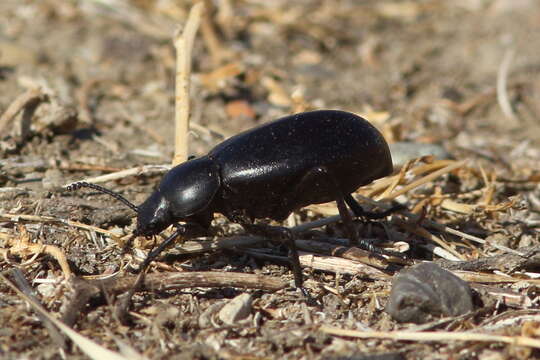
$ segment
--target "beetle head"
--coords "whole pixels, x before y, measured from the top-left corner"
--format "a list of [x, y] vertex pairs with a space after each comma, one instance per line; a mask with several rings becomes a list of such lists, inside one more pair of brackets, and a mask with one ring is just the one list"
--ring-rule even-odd
[[142, 204], [139, 207], [137, 219], [137, 224], [136, 235], [147, 236], [158, 234], [172, 223], [169, 209], [169, 205], [158, 189]]
[[199, 214], [208, 208], [220, 186], [219, 170], [214, 161], [206, 157], [188, 161], [173, 168], [164, 176], [158, 188], [138, 209], [137, 228], [137, 235], [147, 236], [157, 234], [169, 226], [179, 221], [185, 221], [192, 216]]

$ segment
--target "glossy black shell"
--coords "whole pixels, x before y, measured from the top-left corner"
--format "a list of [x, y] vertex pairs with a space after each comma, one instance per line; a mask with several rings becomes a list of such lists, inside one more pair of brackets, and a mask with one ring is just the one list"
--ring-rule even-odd
[[306, 205], [332, 201], [351, 193], [360, 187], [391, 173], [393, 167], [388, 145], [378, 130], [363, 118], [348, 112], [329, 110], [320, 110], [288, 116], [239, 134], [218, 145], [205, 156], [188, 161], [173, 168], [165, 175], [157, 189], [138, 209], [137, 234], [142, 235], [157, 234], [168, 226], [181, 221], [196, 223], [207, 229], [215, 213], [221, 213], [233, 221], [243, 223], [259, 218], [269, 218], [280, 221], [284, 219], [293, 211]]
[[313, 169], [324, 167], [337, 183], [339, 190], [345, 195], [374, 180], [391, 174], [393, 167], [388, 145], [379, 131], [366, 120], [351, 113], [333, 110], [320, 110], [288, 116], [236, 135], [223, 142], [210, 151], [207, 156], [217, 164], [221, 180], [221, 187], [212, 206], [214, 211], [219, 212], [231, 217], [234, 212], [253, 218], [271, 218], [277, 220], [283, 220], [293, 211], [303, 206], [335, 200], [337, 188], [325, 178], [312, 174]]

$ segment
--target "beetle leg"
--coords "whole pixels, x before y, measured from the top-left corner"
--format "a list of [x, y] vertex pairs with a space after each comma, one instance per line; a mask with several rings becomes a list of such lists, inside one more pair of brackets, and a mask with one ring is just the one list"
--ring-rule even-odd
[[253, 234], [259, 234], [285, 243], [289, 250], [288, 255], [289, 261], [292, 268], [296, 287], [301, 289], [305, 296], [307, 291], [303, 287], [303, 276], [298, 254], [292, 231], [286, 227], [266, 225], [264, 224], [255, 224], [243, 222], [240, 224], [248, 231]]
[[[400, 204], [393, 207], [380, 213], [364, 211], [362, 207], [358, 203], [351, 194], [345, 195], [345, 201], [349, 206], [355, 215], [355, 216], [369, 220], [374, 219], [379, 219], [387, 216], [397, 211], [403, 210], [407, 208], [405, 206]], [[393, 251], [383, 250], [379, 248], [374, 247], [372, 243], [366, 241], [360, 240], [359, 247], [372, 252], [384, 255], [393, 256], [400, 258], [407, 258], [404, 254], [397, 252]]]
[[161, 252], [171, 245], [179, 236], [184, 235], [188, 232], [188, 224], [183, 225], [177, 224], [174, 233], [167, 238], [156, 248], [152, 249], [140, 266], [139, 266], [137, 279], [134, 284], [124, 297], [119, 303], [116, 312], [117, 316], [124, 324], [128, 322], [127, 316], [129, 308], [131, 305], [131, 300], [135, 292], [141, 289], [144, 282], [145, 273], [150, 263], [158, 257]]
[[230, 213], [229, 216], [232, 221], [240, 224], [247, 231], [255, 235], [259, 235], [266, 236], [272, 239], [278, 240], [286, 244], [288, 248], [288, 254], [289, 262], [293, 272], [296, 287], [301, 289], [302, 292], [307, 298], [309, 295], [303, 287], [303, 276], [298, 254], [292, 231], [286, 227], [266, 225], [267, 224], [254, 224], [252, 220], [247, 218], [244, 214], [236, 213]]
[[406, 207], [400, 204], [392, 207], [384, 211], [380, 212], [373, 212], [365, 211], [362, 207], [354, 198], [351, 194], [347, 194], [344, 198], [346, 203], [352, 210], [356, 217], [360, 217], [368, 219], [380, 219], [386, 217], [395, 212], [405, 209]]
[[123, 244], [122, 250], [122, 254], [126, 254], [132, 246], [133, 244], [133, 242], [138, 235], [135, 233], [133, 233], [128, 239], [124, 245]]
[[346, 197], [341, 196], [336, 199], [341, 218], [344, 224], [349, 233], [351, 246], [355, 246], [373, 253], [378, 254], [393, 256], [404, 257], [401, 253], [390, 251], [383, 250], [374, 246], [371, 242], [359, 238], [353, 223], [353, 220], [349, 211], [345, 205]]
[[309, 172], [304, 178], [307, 183], [309, 178], [317, 179], [317, 185], [334, 192], [334, 199], [337, 205], [339, 213], [349, 237], [351, 245], [356, 246], [359, 244], [358, 236], [353, 223], [353, 219], [346, 205], [346, 198], [335, 177], [330, 173], [326, 167], [316, 167]]
[[[361, 207], [350, 194], [344, 194], [340, 188], [334, 176], [324, 167], [318, 167], [313, 170], [320, 174], [319, 178], [326, 178], [328, 183], [332, 185], [335, 190], [335, 200], [342, 220], [349, 237], [351, 246], [358, 247], [373, 253], [394, 256], [403, 257], [402, 254], [390, 251], [382, 250], [376, 247], [370, 242], [363, 239], [359, 239], [356, 230], [354, 226], [353, 219], [346, 205], [350, 205], [356, 216], [358, 211], [365, 214], [365, 213]], [[350, 200], [348, 201], [349, 196], [353, 200], [356, 207], [351, 206]]]
[[355, 229], [352, 217], [345, 203], [343, 195], [340, 192], [335, 201], [337, 205], [339, 213], [348, 234], [349, 239], [352, 246], [358, 246], [359, 241], [356, 229]]

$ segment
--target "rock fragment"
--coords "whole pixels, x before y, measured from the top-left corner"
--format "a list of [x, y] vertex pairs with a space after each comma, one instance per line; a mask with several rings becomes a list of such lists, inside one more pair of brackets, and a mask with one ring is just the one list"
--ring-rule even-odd
[[405, 322], [424, 323], [441, 316], [454, 316], [461, 315], [473, 310], [473, 301], [470, 287], [467, 283], [448, 271], [441, 268], [436, 264], [427, 262], [420, 264], [399, 273], [394, 280], [388, 304], [386, 310], [397, 322]]

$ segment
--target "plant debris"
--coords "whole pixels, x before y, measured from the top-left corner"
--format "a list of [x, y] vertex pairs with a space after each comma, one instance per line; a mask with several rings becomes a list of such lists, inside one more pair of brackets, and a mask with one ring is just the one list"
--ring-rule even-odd
[[[540, 14], [538, 2], [494, 0], [481, 2], [387, 1], [199, 1], [200, 31], [189, 30], [190, 44], [175, 46], [173, 35], [186, 33], [192, 1], [117, 0], [101, 1], [8, 0], [0, 3], [3, 30], [0, 40], [0, 263], [1, 278], [0, 358], [114, 358], [259, 359], [398, 358], [412, 359], [469, 358], [540, 358], [540, 265], [540, 98], [537, 44], [540, 33], [534, 30]], [[131, 239], [136, 215], [93, 190], [68, 194], [62, 188], [78, 180], [104, 184], [139, 205], [153, 190], [175, 156], [202, 155], [229, 136], [284, 115], [321, 108], [341, 109], [363, 115], [379, 128], [390, 143], [411, 146], [409, 155], [395, 154], [395, 173], [358, 190], [354, 196], [367, 211], [381, 212], [399, 204], [404, 207], [381, 220], [354, 219], [358, 235], [376, 247], [404, 256], [378, 256], [350, 246], [334, 203], [311, 205], [294, 213], [283, 225], [290, 228], [300, 252], [308, 299], [292, 286], [293, 276], [287, 265], [287, 251], [279, 242], [243, 232], [242, 228], [217, 215], [209, 235], [180, 241], [151, 264], [141, 288], [134, 294], [128, 327], [119, 321], [117, 310], [124, 294], [134, 286], [137, 268], [161, 237]], [[436, 315], [426, 324], [397, 323], [386, 311], [394, 275], [412, 265], [431, 261], [466, 282], [471, 287], [476, 309], [463, 315]], [[174, 142], [175, 110], [178, 118], [190, 118]], [[184, 73], [177, 72], [175, 53], [184, 57]], [[177, 75], [184, 89], [174, 92]]]

